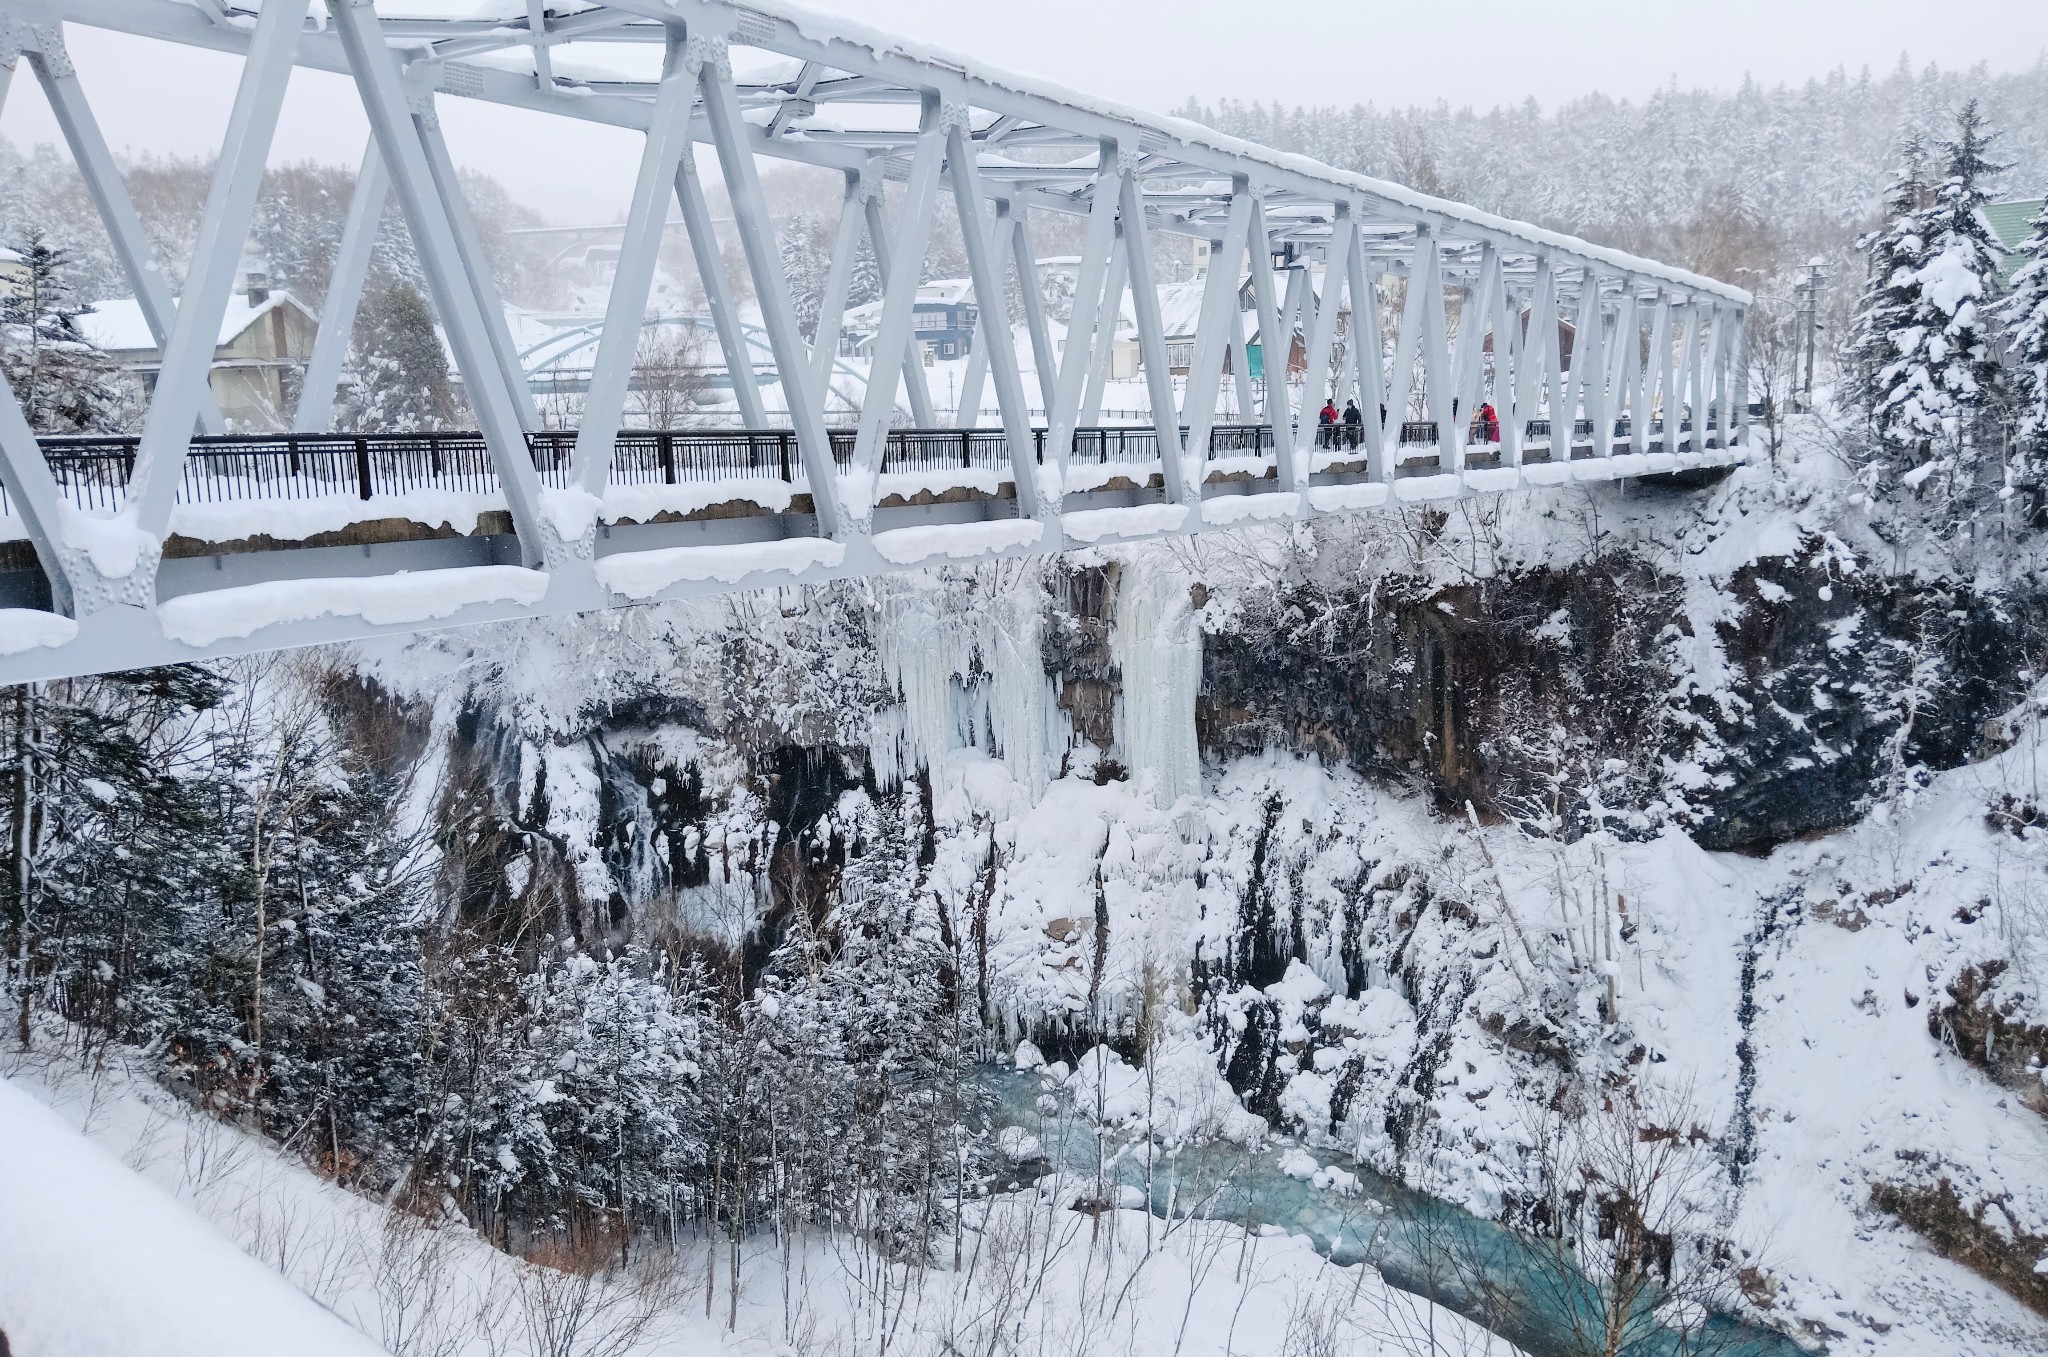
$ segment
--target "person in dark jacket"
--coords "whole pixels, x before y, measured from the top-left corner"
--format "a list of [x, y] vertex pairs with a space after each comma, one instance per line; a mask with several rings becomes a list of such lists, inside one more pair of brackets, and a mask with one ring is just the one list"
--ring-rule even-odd
[[1348, 448], [1358, 448], [1362, 442], [1363, 419], [1362, 413], [1354, 400], [1348, 400], [1342, 418], [1344, 429], [1344, 445]]

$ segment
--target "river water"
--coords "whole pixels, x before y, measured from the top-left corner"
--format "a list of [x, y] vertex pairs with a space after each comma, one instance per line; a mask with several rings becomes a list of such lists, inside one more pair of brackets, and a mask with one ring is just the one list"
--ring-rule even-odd
[[[1433, 1300], [1505, 1337], [1533, 1357], [1574, 1357], [1572, 1309], [1590, 1316], [1593, 1291], [1584, 1278], [1561, 1274], [1537, 1250], [1500, 1225], [1386, 1178], [1342, 1155], [1319, 1152], [1311, 1156], [1324, 1173], [1305, 1180], [1306, 1152], [1280, 1138], [1254, 1149], [1211, 1141], [1149, 1156], [1143, 1146], [1097, 1136], [1084, 1119], [1041, 1112], [1039, 1075], [995, 1066], [984, 1077], [996, 1100], [995, 1123], [1027, 1134], [1041, 1145], [1046, 1162], [1071, 1176], [1092, 1180], [1102, 1162], [1105, 1185], [1132, 1206], [1148, 1202], [1157, 1215], [1197, 1214], [1258, 1229], [1275, 1227], [1310, 1238], [1318, 1252], [1340, 1264], [1373, 1263], [1391, 1286]], [[1624, 1348], [1624, 1357], [1801, 1357], [1805, 1350], [1780, 1332], [1718, 1316], [1688, 1344], [1674, 1332], [1662, 1331]]]

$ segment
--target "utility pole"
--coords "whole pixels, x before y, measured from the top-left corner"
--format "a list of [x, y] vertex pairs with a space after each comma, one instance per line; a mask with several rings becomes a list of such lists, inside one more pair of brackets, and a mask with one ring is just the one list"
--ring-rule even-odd
[[1827, 275], [1827, 263], [1823, 256], [1813, 256], [1805, 266], [1804, 275], [1798, 285], [1798, 292], [1805, 350], [1800, 406], [1801, 413], [1811, 413], [1813, 408], [1812, 396], [1817, 346], [1817, 301], [1819, 288]]

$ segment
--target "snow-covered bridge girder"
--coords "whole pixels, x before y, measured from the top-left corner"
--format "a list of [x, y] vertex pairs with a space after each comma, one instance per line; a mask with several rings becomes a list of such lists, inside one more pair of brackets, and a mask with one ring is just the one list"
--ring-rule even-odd
[[[11, 392], [0, 396], [0, 480], [36, 567], [1, 574], [0, 621], [0, 683], [966, 560], [1729, 462], [1747, 454], [1742, 291], [1687, 272], [785, 6], [690, 0], [532, 0], [478, 17], [435, 17], [428, 1], [380, 11], [368, 0], [10, 0], [0, 19], [0, 101], [23, 56], [47, 94], [164, 355], [145, 425], [105, 495], [87, 495], [31, 433]], [[462, 535], [307, 532], [303, 505], [266, 523], [246, 488], [261, 456], [199, 438], [219, 430], [206, 375], [292, 68], [348, 75], [373, 129], [294, 428], [321, 435], [387, 194], [399, 203], [473, 411], [492, 517]], [[633, 129], [646, 138], [581, 421], [567, 442], [545, 436], [436, 115], [449, 96]], [[774, 436], [793, 463], [705, 514], [642, 493], [630, 513], [617, 502], [628, 386], [672, 200], [679, 207], [749, 439]], [[244, 69], [180, 297], [170, 296], [63, 43], [67, 23], [243, 55]], [[913, 326], [917, 290], [940, 196], [955, 202], [983, 325], [963, 410], [993, 381], [1002, 430], [963, 440], [963, 467], [919, 481], [923, 443], [889, 428], [899, 395], [924, 431], [937, 425]], [[846, 187], [813, 345], [800, 327], [759, 175], [764, 158], [838, 171]], [[827, 427], [828, 390], [858, 242], [874, 246], [883, 293], [869, 395], [851, 432]], [[1176, 381], [1160, 301], [1161, 239], [1207, 241], [1211, 254], [1184, 381]], [[1097, 428], [1103, 382], [1128, 295], [1152, 414], [1144, 431]], [[1077, 219], [1082, 244], [1064, 345], [1055, 344], [1031, 227], [1048, 213]], [[714, 231], [698, 147], [714, 153], [760, 314], [743, 318]], [[1259, 335], [1302, 338], [1302, 381], [1253, 384], [1239, 290], [1247, 276]], [[407, 520], [406, 492], [382, 504], [367, 441], [331, 489]], [[192, 500], [241, 499], [233, 538], [194, 536]], [[1315, 415], [1327, 397], [1367, 412], [1355, 434], [1320, 436]], [[786, 408], [771, 413], [755, 374], [753, 337], [764, 337]], [[675, 458], [726, 456], [669, 438], [663, 485], [678, 484]], [[1251, 427], [1219, 426], [1226, 377]]]

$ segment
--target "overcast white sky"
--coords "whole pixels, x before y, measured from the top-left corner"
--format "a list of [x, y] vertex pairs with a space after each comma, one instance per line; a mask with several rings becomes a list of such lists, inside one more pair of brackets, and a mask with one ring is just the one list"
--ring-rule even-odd
[[[1674, 78], [1685, 87], [1734, 88], [1747, 71], [1766, 83], [1803, 80], [1839, 65], [1885, 72], [1906, 52], [1915, 64], [2026, 69], [2048, 48], [2048, 5], [2041, 0], [1737, 0], [1677, 4], [1652, 0], [1459, 0], [1454, 5], [1345, 0], [824, 0], [814, 6], [975, 55], [985, 61], [1163, 112], [1193, 96], [1311, 104], [1367, 102], [1388, 106], [1441, 101], [1484, 108], [1533, 96], [1547, 108], [1594, 90], [1635, 99]], [[611, 220], [624, 211], [638, 150], [632, 135], [444, 98], [444, 118], [457, 159], [499, 178], [518, 197], [556, 221]], [[72, 27], [70, 47], [113, 146], [133, 152], [211, 154], [240, 70], [237, 59]], [[273, 158], [354, 161], [367, 130], [341, 78], [297, 72]], [[54, 125], [25, 68], [0, 119], [0, 133], [18, 144], [58, 140]]]

